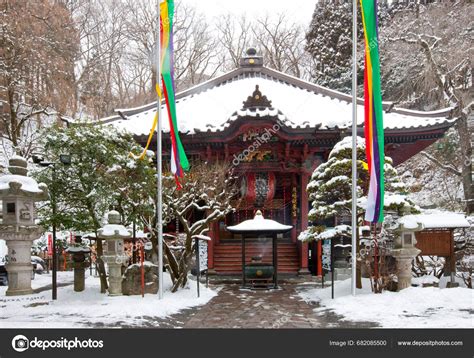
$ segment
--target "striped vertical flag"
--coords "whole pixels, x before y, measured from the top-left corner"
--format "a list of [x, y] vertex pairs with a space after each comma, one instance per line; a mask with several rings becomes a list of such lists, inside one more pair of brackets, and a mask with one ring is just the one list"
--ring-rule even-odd
[[384, 137], [383, 116], [379, 54], [377, 12], [377, 0], [360, 0], [362, 12], [362, 17], [365, 40], [364, 95], [366, 153], [370, 176], [369, 188], [365, 220], [372, 223], [383, 222], [384, 192]]
[[184, 172], [189, 169], [189, 163], [179, 136], [176, 112], [174, 73], [173, 22], [174, 14], [174, 0], [166, 0], [160, 3], [160, 23], [161, 65], [163, 90], [169, 119], [171, 146], [171, 168], [172, 172], [175, 176], [178, 187], [180, 186], [178, 178], [183, 176]]

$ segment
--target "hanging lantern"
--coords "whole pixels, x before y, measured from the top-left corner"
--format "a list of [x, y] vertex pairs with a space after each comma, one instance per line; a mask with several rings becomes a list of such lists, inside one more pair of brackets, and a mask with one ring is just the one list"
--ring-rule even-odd
[[270, 172], [271, 173], [250, 173], [245, 176], [242, 180], [241, 185], [241, 196], [250, 204], [252, 204], [256, 207], [262, 207], [264, 203], [273, 199], [275, 194], [275, 177], [274, 173]]

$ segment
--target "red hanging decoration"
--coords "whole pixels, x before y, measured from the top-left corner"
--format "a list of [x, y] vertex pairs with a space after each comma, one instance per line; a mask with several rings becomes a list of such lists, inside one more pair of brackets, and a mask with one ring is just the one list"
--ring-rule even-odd
[[241, 193], [246, 202], [250, 203], [257, 207], [262, 207], [265, 202], [269, 202], [274, 198], [275, 192], [275, 174], [271, 172], [269, 173], [250, 173], [245, 176], [242, 180], [241, 187]]

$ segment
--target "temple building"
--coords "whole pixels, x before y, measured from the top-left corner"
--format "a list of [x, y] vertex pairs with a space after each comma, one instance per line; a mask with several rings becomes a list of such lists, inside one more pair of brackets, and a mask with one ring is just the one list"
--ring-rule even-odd
[[[255, 210], [260, 209], [265, 217], [293, 226], [292, 230], [281, 237], [278, 244], [278, 271], [282, 273], [321, 274], [321, 265], [316, 254], [317, 244], [302, 243], [297, 240], [298, 234], [308, 226], [308, 213], [310, 206], [305, 188], [314, 169], [326, 160], [333, 146], [345, 136], [350, 135], [352, 115], [351, 96], [302, 80], [264, 66], [262, 57], [252, 49], [239, 61], [241, 67], [181, 92], [176, 95], [179, 129], [184, 148], [190, 160], [226, 161], [232, 164], [241, 181], [241, 198], [235, 212], [213, 226], [210, 235], [213, 239], [209, 244], [208, 268], [218, 274], [235, 274], [241, 272], [241, 239], [232, 236], [225, 228], [253, 217]], [[430, 112], [415, 111], [396, 107], [393, 103], [384, 102], [385, 149], [386, 155], [392, 157], [395, 166], [405, 161], [437, 140], [455, 121], [449, 108]], [[119, 128], [129, 130], [144, 147], [148, 136], [156, 109], [156, 102], [141, 107], [116, 110], [116, 114], [102, 120]], [[247, 257], [257, 254], [270, 257], [272, 250], [266, 250], [264, 243], [257, 239], [247, 244]], [[363, 137], [364, 106], [363, 99], [358, 99], [358, 135]], [[169, 157], [168, 117], [164, 119], [164, 155]], [[156, 150], [156, 141], [152, 141], [151, 150]]]

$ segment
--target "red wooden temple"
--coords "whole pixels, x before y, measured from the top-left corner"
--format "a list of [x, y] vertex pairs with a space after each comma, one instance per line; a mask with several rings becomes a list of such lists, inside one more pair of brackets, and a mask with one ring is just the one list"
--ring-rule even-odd
[[[306, 192], [306, 187], [313, 171], [318, 165], [326, 160], [333, 145], [351, 132], [351, 96], [316, 85], [263, 66], [263, 59], [250, 49], [242, 59], [239, 68], [177, 94], [177, 108], [179, 127], [184, 147], [191, 160], [198, 159], [209, 161], [224, 160], [232, 163], [241, 179], [241, 200], [236, 212], [212, 226], [210, 236], [214, 239], [209, 243], [208, 268], [218, 274], [236, 274], [241, 272], [241, 242], [232, 237], [225, 227], [252, 218], [256, 209], [261, 209], [265, 217], [293, 226], [292, 230], [279, 240], [278, 251], [279, 272], [307, 274], [321, 274], [320, 249], [317, 244], [302, 243], [297, 240], [298, 234], [308, 226], [308, 213], [310, 206]], [[450, 109], [428, 112], [422, 112], [398, 108], [388, 101], [384, 106], [384, 116], [386, 153], [398, 165], [434, 142], [455, 122]], [[117, 114], [102, 120], [119, 128], [124, 128], [133, 133], [138, 142], [145, 145], [156, 108], [156, 102], [137, 108], [117, 110]], [[257, 240], [247, 243], [247, 257], [263, 253], [263, 259], [270, 258], [271, 252]], [[359, 125], [358, 134], [363, 137], [363, 100], [359, 98], [358, 121]], [[169, 137], [164, 133], [164, 154], [169, 156]], [[164, 132], [169, 119], [164, 118]]]

